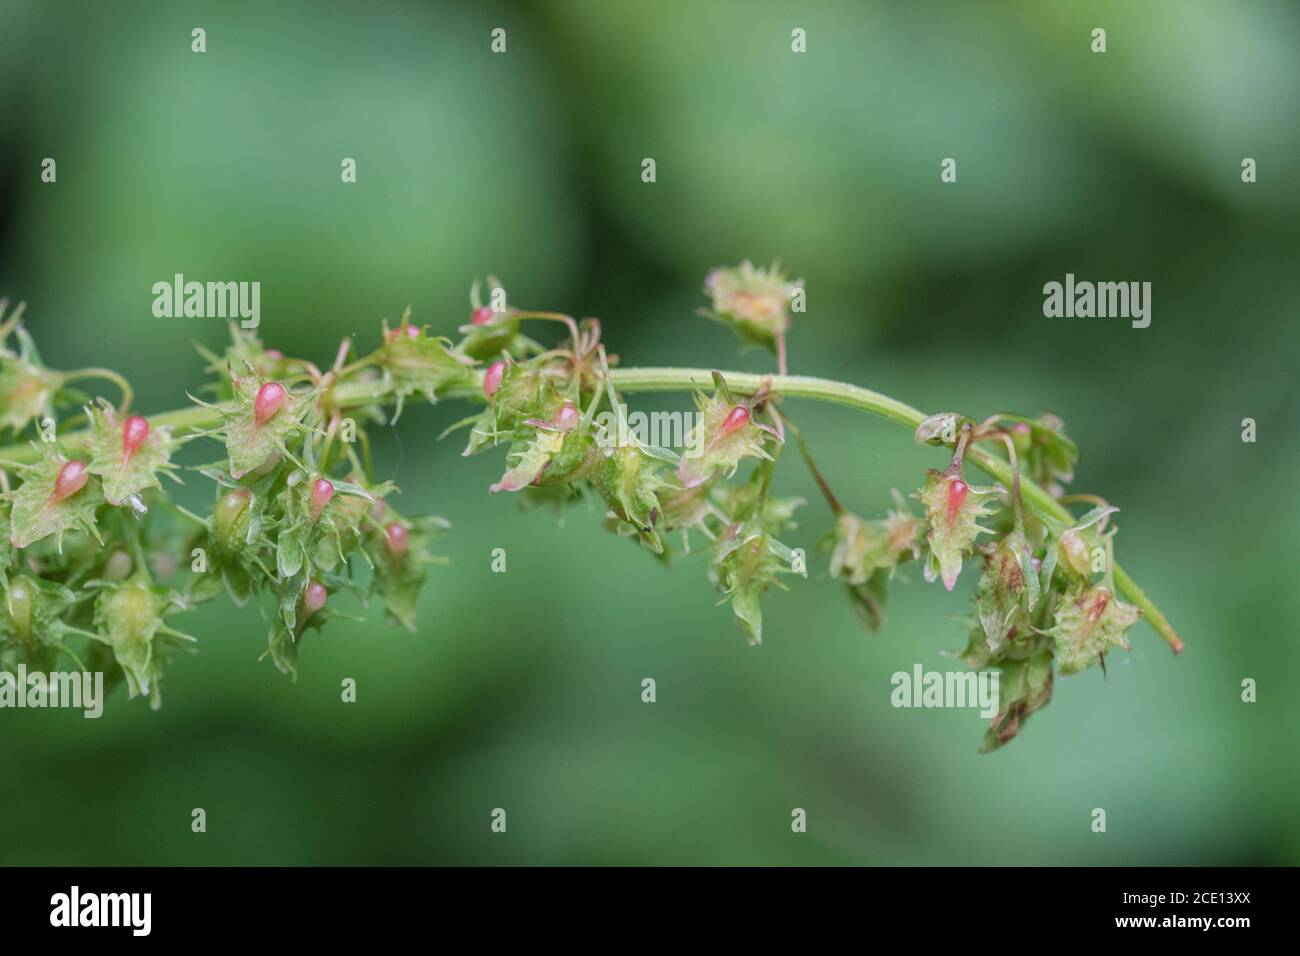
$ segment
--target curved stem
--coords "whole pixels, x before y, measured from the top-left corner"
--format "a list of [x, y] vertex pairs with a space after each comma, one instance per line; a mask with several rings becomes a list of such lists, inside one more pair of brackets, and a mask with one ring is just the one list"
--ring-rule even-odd
[[[724, 372], [724, 378], [733, 393], [752, 396], [766, 388], [786, 398], [820, 401], [863, 411], [915, 431], [926, 415], [911, 406], [876, 391], [833, 380], [804, 376]], [[627, 393], [693, 391], [711, 384], [712, 368], [651, 367], [612, 369], [608, 379], [616, 389]], [[1118, 564], [1110, 563], [1118, 592], [1144, 612], [1144, 617], [1177, 654], [1184, 648], [1182, 640], [1157, 606]], [[1026, 476], [1021, 481], [1022, 501], [1044, 524], [1057, 533], [1069, 527], [1074, 519], [1060, 502]], [[152, 426], [170, 425], [183, 433], [213, 428], [222, 422], [219, 408], [197, 406], [149, 417]], [[340, 382], [335, 393], [340, 408], [371, 403], [387, 396], [386, 386], [380, 381]], [[965, 449], [965, 460], [1008, 487], [1015, 482], [1010, 463], [985, 449], [974, 446]], [[28, 443], [0, 448], [0, 462], [22, 463], [35, 460], [39, 450]], [[473, 382], [446, 397], [481, 398], [481, 369]], [[85, 431], [60, 437], [59, 444], [67, 448], [85, 442]]]
[[987, 434], [987, 437], [998, 439], [1002, 441], [1007, 449], [1009, 462], [1013, 476], [1013, 496], [1015, 529], [1020, 532], [1024, 533], [1023, 506], [1021, 491], [1022, 476], [1019, 468], [1018, 455], [1012, 437], [1005, 431], [998, 430]]
[[91, 378], [103, 379], [109, 381], [119, 388], [121, 395], [121, 401], [119, 407], [119, 412], [124, 414], [129, 408], [133, 399], [133, 389], [127, 380], [118, 373], [110, 369], [95, 367], [88, 367], [67, 372], [60, 376], [60, 384]]
[[[749, 373], [722, 373], [733, 392], [751, 394], [758, 391], [764, 379], [769, 377], [771, 390], [787, 398], [803, 398], [841, 405], [881, 417], [915, 431], [926, 416], [918, 410], [886, 395], [846, 383], [806, 376], [765, 376]], [[671, 391], [692, 390], [710, 381], [712, 370], [697, 368], [628, 368], [611, 372], [616, 387], [627, 392]], [[1119, 565], [1111, 562], [1116, 586], [1126, 599], [1143, 610], [1146, 620], [1177, 654], [1183, 650], [1183, 641], [1157, 606]], [[1069, 527], [1073, 520], [1071, 515], [1052, 495], [1027, 477], [1021, 483], [1023, 503], [1045, 524], [1057, 532]], [[983, 448], [966, 448], [965, 459], [1008, 487], [1014, 482], [1010, 464]]]
[[573, 342], [575, 358], [582, 352], [582, 338], [577, 323], [572, 317], [562, 313], [545, 311], [523, 310], [515, 313], [514, 318], [524, 320], [537, 320], [563, 322], [568, 328]]

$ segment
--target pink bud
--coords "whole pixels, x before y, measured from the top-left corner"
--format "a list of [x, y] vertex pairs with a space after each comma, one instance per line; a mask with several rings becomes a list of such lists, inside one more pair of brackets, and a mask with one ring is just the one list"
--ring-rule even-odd
[[472, 311], [472, 323], [476, 325], [484, 325], [490, 323], [495, 315], [491, 307], [483, 306], [477, 308]]
[[405, 333], [409, 339], [421, 338], [422, 329], [414, 325], [407, 325], [405, 328]]
[[401, 557], [406, 551], [408, 544], [408, 531], [401, 523], [393, 522], [386, 527], [386, 544], [391, 554], [395, 557]]
[[750, 421], [750, 411], [745, 405], [737, 405], [731, 409], [721, 426], [720, 433], [725, 435], [734, 432]]
[[485, 395], [490, 398], [500, 388], [505, 370], [505, 361], [499, 361], [491, 364], [485, 371], [483, 382], [483, 390]]
[[256, 425], [260, 426], [264, 424], [279, 411], [286, 398], [286, 392], [283, 386], [276, 382], [266, 382], [259, 390], [255, 399], [254, 408]]
[[382, 520], [387, 512], [387, 507], [382, 499], [375, 499], [370, 508], [370, 515], [377, 520]]
[[306, 616], [310, 616], [325, 606], [328, 595], [326, 587], [319, 582], [313, 580], [306, 587], [303, 597], [303, 604]]
[[311, 503], [313, 514], [317, 516], [333, 497], [335, 489], [329, 480], [322, 478], [318, 478], [312, 483], [311, 492]]
[[86, 464], [78, 460], [70, 460], [63, 464], [57, 476], [54, 489], [49, 498], [49, 503], [58, 503], [63, 501], [80, 491], [87, 483], [89, 476]]
[[576, 406], [571, 402], [566, 402], [553, 414], [552, 423], [562, 430], [569, 431], [578, 426], [581, 416]]
[[948, 482], [947, 520], [950, 525], [954, 523], [958, 512], [967, 496], [969, 489], [965, 482], [958, 478], [954, 478]]
[[276, 361], [283, 359], [283, 353], [277, 349], [270, 349], [265, 352], [266, 357]]
[[123, 426], [123, 445], [124, 457], [129, 459], [145, 441], [149, 433], [149, 425], [147, 419], [141, 416], [134, 415], [127, 418]]

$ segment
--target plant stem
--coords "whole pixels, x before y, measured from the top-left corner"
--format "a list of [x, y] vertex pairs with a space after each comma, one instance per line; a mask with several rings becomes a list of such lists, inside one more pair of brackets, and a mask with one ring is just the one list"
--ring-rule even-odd
[[[725, 372], [724, 377], [733, 392], [743, 394], [756, 393], [765, 378], [770, 378], [771, 391], [784, 397], [816, 400], [853, 408], [905, 426], [914, 432], [926, 416], [919, 410], [880, 393], [846, 383], [806, 376], [765, 376], [756, 374]], [[699, 387], [710, 381], [712, 370], [699, 368], [629, 368], [613, 371], [611, 377], [616, 388], [628, 392], [677, 391]], [[1145, 618], [1176, 654], [1183, 650], [1183, 642], [1162, 612], [1119, 565], [1112, 563], [1115, 582], [1121, 594], [1144, 612]], [[1041, 520], [1056, 532], [1069, 527], [1073, 520], [1069, 512], [1045, 490], [1027, 478], [1021, 477], [1022, 501]], [[1015, 483], [1010, 463], [980, 447], [967, 447], [964, 458], [1008, 487]]]
[[71, 371], [63, 374], [59, 380], [60, 385], [91, 378], [97, 378], [112, 382], [121, 391], [121, 400], [119, 404], [119, 412], [124, 414], [128, 411], [133, 398], [133, 390], [128, 381], [118, 373], [106, 368], [90, 367]]
[[[921, 411], [881, 393], [843, 382], [807, 376], [724, 372], [724, 377], [733, 393], [753, 396], [768, 381], [772, 392], [786, 398], [814, 400], [856, 409], [888, 420], [914, 431], [926, 417]], [[689, 391], [709, 385], [713, 370], [704, 368], [651, 367], [612, 369], [609, 378], [615, 388], [628, 393]], [[1144, 617], [1177, 654], [1183, 649], [1183, 643], [1164, 615], [1119, 565], [1111, 563], [1118, 592], [1144, 612]], [[1065, 507], [1032, 480], [1021, 477], [1021, 494], [1024, 505], [1056, 533], [1069, 527], [1074, 520]], [[150, 416], [151, 426], [171, 426], [182, 434], [216, 427], [222, 422], [218, 409], [197, 406]], [[340, 408], [371, 403], [386, 396], [386, 385], [378, 381], [340, 382], [334, 392]], [[973, 445], [965, 450], [965, 459], [1009, 488], [1015, 484], [1011, 464], [986, 450]], [[37, 459], [39, 452], [31, 443], [0, 447], [0, 462], [23, 463]], [[75, 448], [84, 443], [87, 433], [81, 431], [58, 439], [64, 448]], [[448, 397], [482, 397], [481, 384], [477, 383]]]

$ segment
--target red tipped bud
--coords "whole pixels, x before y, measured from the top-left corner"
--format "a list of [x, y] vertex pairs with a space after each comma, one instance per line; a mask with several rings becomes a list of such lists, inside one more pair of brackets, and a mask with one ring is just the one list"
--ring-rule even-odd
[[328, 595], [326, 587], [319, 582], [312, 580], [306, 587], [303, 597], [303, 605], [306, 616], [310, 616], [325, 606]]
[[726, 435], [734, 432], [749, 422], [751, 416], [748, 408], [743, 405], [737, 405], [731, 409], [720, 427], [721, 434]]
[[493, 363], [485, 370], [483, 381], [483, 390], [485, 395], [490, 398], [494, 395], [501, 385], [506, 365], [504, 361], [498, 361]]
[[473, 309], [471, 317], [473, 325], [484, 325], [490, 323], [495, 315], [491, 307], [483, 306]]
[[124, 456], [129, 459], [144, 442], [149, 435], [149, 425], [147, 419], [141, 416], [133, 415], [126, 419], [123, 426], [123, 446]]
[[389, 524], [386, 528], [386, 545], [391, 554], [395, 557], [401, 557], [406, 551], [408, 544], [408, 531], [402, 524], [395, 522]]
[[71, 460], [64, 463], [60, 469], [52, 492], [49, 499], [50, 503], [58, 503], [67, 499], [81, 490], [87, 483], [89, 476], [86, 464], [78, 460]]
[[286, 397], [286, 392], [283, 386], [276, 382], [266, 382], [259, 390], [256, 396], [254, 405], [255, 421], [259, 426], [264, 424], [272, 418], [280, 409], [283, 405]]
[[333, 497], [335, 489], [331, 482], [323, 478], [318, 478], [312, 483], [311, 492], [311, 503], [313, 514], [318, 515]]

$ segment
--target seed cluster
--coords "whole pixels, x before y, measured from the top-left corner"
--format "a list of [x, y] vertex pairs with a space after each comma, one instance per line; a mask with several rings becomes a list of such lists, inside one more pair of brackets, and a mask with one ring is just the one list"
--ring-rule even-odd
[[[808, 576], [804, 552], [786, 542], [803, 501], [772, 492], [777, 463], [790, 435], [830, 506], [834, 524], [823, 540], [830, 576], [842, 582], [863, 624], [873, 632], [884, 624], [887, 591], [899, 568], [914, 561], [951, 591], [969, 560], [983, 559], [966, 648], [957, 655], [972, 669], [1000, 668], [1000, 709], [982, 744], [992, 750], [1015, 736], [1028, 716], [1049, 702], [1054, 678], [1101, 664], [1142, 613], [1119, 599], [1111, 562], [1114, 508], [1095, 496], [1065, 494], [1078, 454], [1058, 418], [997, 414], [980, 423], [953, 412], [929, 417], [916, 430], [916, 441], [952, 449], [947, 468], [929, 471], [917, 494], [919, 516], [898, 493], [884, 518], [869, 521], [847, 510], [822, 476], [798, 428], [783, 410], [778, 377], [740, 395], [715, 371], [711, 395], [697, 390], [698, 423], [680, 453], [633, 438], [597, 320], [510, 308], [499, 282], [490, 280], [490, 307], [472, 290], [470, 315], [456, 340], [431, 335], [404, 315], [395, 329], [383, 324], [376, 351], [354, 358], [346, 338], [329, 370], [285, 356], [234, 324], [224, 355], [208, 353], [210, 401], [197, 399], [189, 425], [161, 424], [130, 413], [127, 386], [119, 407], [68, 391], [64, 374], [44, 366], [18, 315], [0, 323], [0, 429], [39, 437], [33, 461], [0, 466], [0, 588], [0, 666], [49, 670], [63, 653], [157, 703], [165, 661], [194, 640], [168, 623], [175, 615], [224, 593], [238, 604], [270, 595], [267, 657], [295, 677], [304, 636], [338, 615], [335, 594], [379, 599], [392, 621], [413, 630], [433, 538], [449, 526], [440, 517], [404, 517], [392, 507], [393, 485], [373, 475], [363, 423], [396, 421], [407, 398], [462, 398], [483, 403], [481, 411], [455, 426], [468, 428], [465, 456], [504, 449], [504, 472], [487, 490], [518, 495], [523, 506], [564, 509], [586, 498], [601, 503], [608, 528], [666, 561], [703, 538], [709, 574], [751, 644], [763, 639], [762, 597], [786, 575]], [[733, 328], [745, 344], [768, 348], [785, 367], [791, 298], [803, 285], [747, 263], [710, 272], [704, 288], [712, 307], [702, 313]], [[176, 477], [173, 452], [195, 438], [221, 442], [221, 459], [193, 468], [216, 485], [211, 513], [201, 518], [167, 500], [159, 476]], [[1011, 487], [972, 485], [965, 474], [967, 456], [982, 442], [1007, 466]], [[1092, 503], [1092, 511], [1072, 522], [1051, 521], [1023, 506], [1022, 480], [1064, 505]], [[82, 405], [88, 430], [57, 441], [43, 430], [46, 420]], [[567, 335], [550, 349], [522, 333], [524, 321], [558, 322]]]

